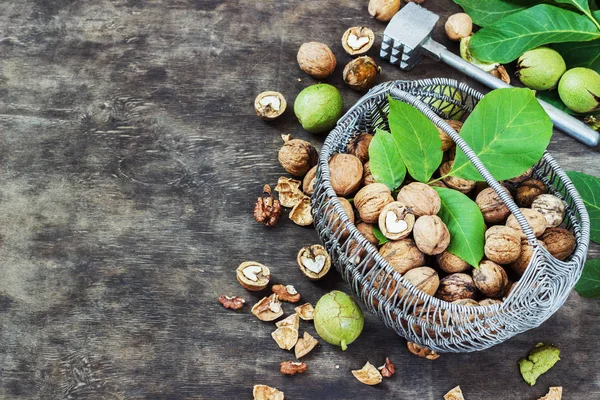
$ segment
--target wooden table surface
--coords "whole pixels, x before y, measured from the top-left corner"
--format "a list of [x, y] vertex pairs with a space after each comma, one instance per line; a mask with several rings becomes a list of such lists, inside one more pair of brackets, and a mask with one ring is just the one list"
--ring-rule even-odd
[[[304, 279], [294, 261], [300, 247], [318, 242], [314, 229], [296, 227], [285, 215], [277, 228], [267, 229], [253, 220], [252, 209], [264, 183], [274, 184], [284, 172], [276, 160], [283, 132], [312, 141], [319, 149], [324, 138], [303, 131], [290, 110], [299, 90], [316, 82], [297, 67], [296, 51], [303, 42], [314, 40], [329, 44], [338, 58], [338, 68], [329, 82], [340, 88], [347, 109], [362, 95], [345, 88], [340, 73], [350, 58], [342, 50], [340, 38], [349, 26], [366, 25], [375, 30], [378, 40], [370, 54], [376, 57], [384, 25], [368, 17], [366, 1], [210, 0], [4, 0], [0, 6], [0, 399], [251, 399], [252, 385], [262, 383], [282, 389], [288, 399], [440, 399], [448, 389], [460, 384], [468, 400], [537, 399], [553, 385], [563, 385], [565, 400], [600, 399], [600, 358], [597, 354], [599, 303], [572, 294], [562, 309], [540, 327], [484, 352], [444, 355], [434, 362], [418, 358], [406, 351], [406, 343], [372, 315], [367, 315], [363, 334], [345, 353], [324, 342], [306, 358], [309, 372], [292, 377], [279, 374], [279, 362], [294, 359], [292, 354], [278, 348], [270, 336], [274, 325], [261, 322], [250, 314], [250, 305], [264, 295], [246, 292], [236, 281], [235, 270], [241, 261], [254, 260], [270, 265], [275, 282], [295, 285], [306, 301], [314, 302], [331, 289], [350, 290], [335, 272], [319, 283]], [[561, 361], [531, 389], [520, 377], [516, 363], [539, 341], [551, 342], [562, 348]], [[549, 149], [565, 169], [600, 174], [600, 155], [557, 131]], [[253, 98], [263, 90], [278, 90], [287, 97], [290, 109], [275, 123], [266, 124], [255, 116]], [[426, 59], [408, 74], [382, 62], [380, 81], [442, 76], [464, 79], [458, 72]], [[394, 377], [375, 387], [363, 386], [350, 375], [367, 361], [379, 366], [389, 356], [398, 368]], [[241, 295], [251, 304], [236, 312], [224, 309], [217, 301], [219, 294]], [[425, 0], [425, 6], [445, 17], [460, 9], [450, 0]], [[456, 44], [446, 42], [440, 22], [434, 36], [456, 50]], [[301, 330], [316, 334], [311, 323], [301, 322]], [[600, 256], [597, 245], [590, 253]]]

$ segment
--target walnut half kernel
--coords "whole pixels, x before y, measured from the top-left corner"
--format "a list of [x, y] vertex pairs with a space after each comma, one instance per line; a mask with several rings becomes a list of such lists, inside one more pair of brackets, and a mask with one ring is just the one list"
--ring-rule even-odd
[[284, 301], [292, 303], [296, 303], [300, 300], [301, 296], [297, 291], [292, 285], [286, 285], [276, 284], [278, 285], [273, 285], [272, 289], [273, 293], [276, 293], [281, 301]]
[[251, 261], [247, 262], [243, 262], [236, 270], [236, 276], [239, 283], [248, 290], [253, 291], [259, 291], [265, 289], [269, 283], [270, 277], [270, 271], [266, 266], [256, 262]]
[[283, 310], [280, 302], [276, 294], [272, 294], [271, 296], [265, 297], [253, 306], [251, 311], [259, 320], [264, 321], [272, 321], [282, 316], [283, 314]]
[[236, 310], [242, 308], [245, 302], [245, 300], [244, 299], [237, 296], [232, 296], [220, 295], [218, 299], [219, 303], [221, 303], [222, 304], [224, 308], [229, 309]]
[[311, 280], [318, 280], [325, 276], [330, 269], [331, 265], [331, 258], [322, 245], [313, 245], [304, 247], [300, 250], [297, 256], [297, 262], [300, 269], [307, 278]]
[[281, 363], [280, 364], [280, 371], [282, 374], [289, 375], [294, 375], [297, 373], [301, 373], [305, 372], [308, 368], [307, 364], [303, 362], [286, 361]]

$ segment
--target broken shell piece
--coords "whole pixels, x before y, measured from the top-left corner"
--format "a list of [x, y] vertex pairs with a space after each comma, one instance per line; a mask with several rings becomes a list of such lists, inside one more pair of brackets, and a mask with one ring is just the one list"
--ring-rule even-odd
[[283, 310], [276, 294], [272, 294], [271, 296], [265, 297], [253, 306], [251, 311], [259, 320], [264, 321], [272, 321], [282, 316], [283, 314]]
[[562, 387], [550, 387], [548, 394], [547, 394], [539, 399], [537, 400], [561, 400], [562, 398]]
[[299, 329], [299, 317], [297, 313], [295, 313], [291, 315], [280, 321], [276, 322], [276, 327], [290, 327], [297, 330]]
[[292, 221], [298, 225], [303, 226], [307, 226], [313, 224], [312, 208], [310, 203], [310, 199], [308, 196], [304, 196], [293, 208], [290, 213], [289, 217]]
[[287, 104], [285, 99], [281, 93], [272, 91], [267, 91], [259, 94], [255, 100], [254, 107], [257, 115], [265, 120], [273, 120], [280, 116], [285, 111]]
[[250, 261], [248, 262], [244, 262], [236, 269], [236, 276], [239, 283], [248, 290], [253, 291], [259, 291], [266, 288], [270, 279], [270, 272], [267, 267], [257, 262]]
[[504, 66], [503, 65], [499, 65], [494, 69], [488, 72], [492, 75], [497, 78], [502, 80], [503, 81], [508, 84], [510, 84], [511, 80], [509, 75]]
[[331, 265], [331, 258], [322, 245], [313, 245], [304, 247], [300, 250], [297, 256], [297, 262], [300, 269], [307, 278], [311, 280], [318, 280], [325, 276], [330, 269]]
[[420, 357], [425, 358], [429, 360], [434, 360], [438, 358], [439, 358], [439, 354], [434, 351], [422, 346], [412, 342], [407, 342], [407, 346], [409, 350], [411, 353]]
[[300, 300], [301, 296], [292, 285], [283, 285], [279, 284], [277, 285], [273, 285], [272, 289], [273, 293], [276, 293], [281, 301], [291, 302], [292, 303], [296, 303]]
[[302, 320], [309, 321], [314, 319], [314, 308], [310, 303], [306, 303], [296, 308], [295, 309], [295, 310], [298, 315]]
[[288, 350], [292, 349], [296, 344], [298, 340], [298, 330], [290, 326], [281, 326], [276, 329], [271, 335], [281, 349]]
[[452, 389], [447, 393], [444, 396], [444, 400], [465, 400], [461, 391], [460, 386], [456, 386], [456, 387]]
[[415, 215], [409, 213], [405, 205], [400, 202], [396, 201], [386, 205], [381, 212], [379, 216], [379, 227], [384, 236], [391, 240], [397, 240], [407, 237], [412, 231], [415, 221]]
[[369, 385], [374, 385], [378, 384], [382, 382], [382, 376], [378, 369], [368, 362], [359, 370], [352, 370], [352, 373], [357, 380], [364, 384]]
[[291, 208], [295, 207], [305, 196], [300, 188], [301, 182], [297, 180], [285, 177], [280, 177], [276, 186], [275, 189], [279, 194], [279, 201], [284, 207]]
[[307, 354], [312, 351], [317, 344], [318, 344], [318, 340], [311, 335], [307, 332], [304, 332], [303, 337], [298, 340], [294, 349], [296, 358], [299, 359]]
[[253, 390], [253, 400], [284, 400], [284, 393], [274, 388], [264, 385], [254, 385]]
[[349, 28], [344, 34], [342, 40], [342, 46], [347, 53], [351, 55], [358, 55], [365, 54], [372, 46], [374, 44], [375, 38], [373, 31], [366, 27], [358, 26]]

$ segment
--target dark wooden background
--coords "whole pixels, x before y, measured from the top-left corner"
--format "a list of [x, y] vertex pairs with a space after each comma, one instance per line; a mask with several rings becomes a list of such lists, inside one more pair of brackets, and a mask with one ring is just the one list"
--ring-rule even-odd
[[[366, 1], [216, 0], [4, 0], [0, 8], [0, 399], [250, 399], [253, 384], [267, 384], [284, 390], [288, 399], [438, 399], [454, 385], [461, 385], [468, 400], [537, 399], [552, 385], [563, 385], [565, 399], [600, 399], [600, 358], [598, 354], [598, 301], [582, 299], [574, 292], [563, 308], [541, 327], [481, 353], [442, 356], [433, 363], [407, 353], [405, 341], [368, 314], [363, 335], [345, 352], [324, 343], [306, 358], [310, 371], [300, 376], [281, 376], [278, 363], [294, 357], [276, 346], [270, 335], [274, 325], [258, 321], [249, 313], [250, 305], [235, 313], [216, 303], [219, 294], [242, 295], [251, 305], [263, 295], [248, 293], [235, 282], [235, 269], [241, 261], [256, 260], [271, 266], [274, 282], [296, 285], [305, 300], [314, 302], [330, 289], [349, 290], [334, 271], [322, 282], [308, 282], [294, 264], [298, 248], [318, 241], [315, 231], [293, 225], [285, 215], [277, 228], [269, 230], [253, 221], [252, 207], [264, 183], [274, 184], [284, 172], [276, 160], [282, 132], [310, 140], [319, 148], [324, 137], [304, 133], [291, 111], [297, 92], [315, 81], [300, 71], [295, 58], [300, 43], [315, 40], [329, 44], [339, 59], [335, 75], [327, 81], [341, 89], [347, 109], [361, 96], [343, 86], [340, 73], [350, 58], [342, 50], [340, 38], [349, 26], [366, 25], [375, 31], [379, 40], [369, 54], [376, 56], [384, 25], [369, 18]], [[520, 377], [516, 363], [539, 341], [556, 343], [562, 350], [561, 361], [531, 389]], [[599, 174], [600, 154], [557, 132], [549, 149], [565, 168]], [[268, 124], [256, 118], [252, 104], [257, 93], [275, 89], [285, 94], [291, 109], [278, 121]], [[357, 383], [350, 372], [368, 361], [380, 366], [387, 355], [396, 363], [397, 375], [374, 388]], [[441, 76], [463, 79], [457, 72], [433, 61], [425, 61], [408, 74], [384, 63], [380, 81]], [[425, 6], [445, 17], [459, 9], [449, 0], [426, 0]], [[301, 322], [301, 329], [315, 334], [311, 323]], [[435, 36], [445, 43], [441, 22]]]

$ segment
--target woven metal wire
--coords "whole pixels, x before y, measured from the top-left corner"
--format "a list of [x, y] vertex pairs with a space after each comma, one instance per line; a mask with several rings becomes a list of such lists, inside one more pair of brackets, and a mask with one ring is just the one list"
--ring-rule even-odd
[[[537, 327], [562, 306], [581, 274], [589, 243], [590, 225], [589, 218], [582, 201], [571, 182], [553, 158], [547, 152], [534, 168], [534, 174], [548, 186], [549, 192], [561, 198], [566, 203], [566, 227], [572, 230], [577, 240], [577, 245], [573, 255], [565, 262], [557, 260], [544, 247], [539, 246], [531, 228], [518, 207], [458, 134], [443, 119], [465, 119], [484, 95], [464, 84], [451, 79], [437, 78], [424, 80], [388, 82], [374, 87], [339, 120], [335, 129], [328, 135], [320, 155], [312, 202], [315, 226], [338, 271], [367, 308], [383, 320], [386, 325], [408, 340], [440, 352], [466, 352], [486, 349], [524, 331]], [[328, 160], [335, 153], [343, 153], [351, 139], [362, 132], [383, 128], [387, 130], [388, 95], [414, 106], [448, 134], [465, 153], [490, 186], [498, 193], [522, 227], [534, 250], [530, 264], [507, 298], [500, 304], [476, 307], [468, 307], [449, 303], [425, 294], [403, 278], [359, 232], [346, 215], [331, 186]]]

